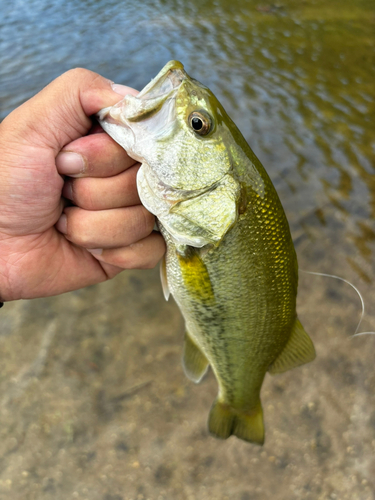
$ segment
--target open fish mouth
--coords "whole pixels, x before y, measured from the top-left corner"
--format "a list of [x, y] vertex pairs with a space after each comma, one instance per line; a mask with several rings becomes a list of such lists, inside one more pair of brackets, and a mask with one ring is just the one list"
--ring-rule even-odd
[[176, 118], [175, 107], [175, 97], [182, 83], [189, 78], [180, 62], [170, 60], [158, 74], [137, 96], [127, 95], [123, 99], [113, 106], [102, 109], [96, 115], [99, 122], [103, 129], [119, 144], [128, 152], [129, 156], [142, 163], [148, 160], [144, 157], [145, 145], [151, 139], [161, 139], [173, 133]]
[[183, 66], [179, 61], [169, 61], [162, 69], [140, 93], [138, 94], [137, 99], [149, 101], [161, 99], [164, 101], [174, 90], [178, 89], [183, 81], [188, 78]]
[[106, 131], [105, 123], [116, 124], [124, 127], [131, 128], [130, 122], [137, 122], [149, 118], [159, 111], [167, 100], [173, 98], [176, 92], [184, 80], [188, 78], [183, 66], [179, 61], [169, 61], [158, 74], [137, 96], [128, 95], [122, 100], [114, 106], [102, 109], [96, 116]]

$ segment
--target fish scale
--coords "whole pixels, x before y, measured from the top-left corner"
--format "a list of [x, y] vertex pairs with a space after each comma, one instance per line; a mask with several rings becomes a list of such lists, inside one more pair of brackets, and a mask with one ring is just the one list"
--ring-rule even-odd
[[206, 87], [189, 77], [180, 62], [171, 60], [137, 97], [128, 96], [114, 106], [100, 111], [98, 118], [104, 129], [134, 158], [143, 162], [136, 180], [141, 201], [157, 218], [159, 227], [168, 247], [161, 271], [165, 297], [173, 295], [185, 319], [186, 327], [183, 356], [184, 373], [194, 382], [199, 382], [211, 365], [219, 387], [218, 396], [210, 411], [208, 425], [211, 435], [225, 439], [232, 435], [249, 442], [260, 444], [264, 443], [264, 427], [260, 391], [266, 373], [280, 373], [313, 360], [315, 356], [313, 344], [297, 318], [296, 301], [298, 278], [297, 260], [287, 220], [278, 196], [267, 173], [217, 99]]

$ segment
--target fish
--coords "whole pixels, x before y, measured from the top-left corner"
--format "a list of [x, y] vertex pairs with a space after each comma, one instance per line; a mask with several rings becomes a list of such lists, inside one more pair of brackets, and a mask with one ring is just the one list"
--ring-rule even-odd
[[137, 187], [142, 204], [155, 215], [159, 229], [165, 239], [167, 248], [161, 267], [161, 281], [165, 298], [172, 294], [185, 320], [186, 328], [183, 351], [183, 367], [188, 379], [200, 383], [210, 365], [218, 384], [218, 395], [209, 412], [208, 429], [213, 436], [226, 439], [232, 435], [245, 441], [263, 445], [265, 433], [260, 393], [266, 373], [277, 374], [310, 362], [315, 358], [314, 345], [299, 320], [296, 311], [298, 276], [297, 258], [285, 212], [268, 174], [218, 100], [208, 88], [187, 74], [181, 61], [170, 61], [163, 68], [137, 96], [128, 95], [112, 107], [102, 109], [96, 116], [102, 128], [136, 160], [141, 163], [137, 176]]

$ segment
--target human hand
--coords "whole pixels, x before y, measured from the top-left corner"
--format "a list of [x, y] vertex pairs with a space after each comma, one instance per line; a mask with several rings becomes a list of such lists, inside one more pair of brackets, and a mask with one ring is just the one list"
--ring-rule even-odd
[[[153, 232], [154, 218], [140, 203], [136, 188], [135, 178], [139, 165], [127, 155], [125, 151], [105, 133], [86, 135], [93, 125], [89, 117], [105, 107], [115, 104], [126, 93], [138, 93], [132, 89], [115, 85], [112, 90], [110, 81], [88, 70], [76, 69], [63, 74], [35, 96], [7, 116], [0, 125], [0, 300], [5, 301], [54, 295], [98, 283], [114, 276], [124, 269], [154, 267], [165, 251], [165, 244], [160, 234]], [[68, 198], [75, 206], [67, 206]]]

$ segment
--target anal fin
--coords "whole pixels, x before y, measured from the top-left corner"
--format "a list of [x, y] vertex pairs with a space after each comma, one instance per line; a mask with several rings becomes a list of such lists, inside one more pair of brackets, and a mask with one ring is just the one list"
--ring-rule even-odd
[[199, 383], [203, 377], [207, 370], [209, 365], [207, 359], [190, 337], [188, 333], [185, 334], [183, 357], [183, 365], [186, 376], [195, 383]]
[[268, 371], [272, 374], [282, 373], [290, 369], [297, 367], [314, 360], [316, 356], [314, 346], [309, 336], [305, 331], [297, 317], [291, 335], [286, 345], [281, 353], [269, 367]]

